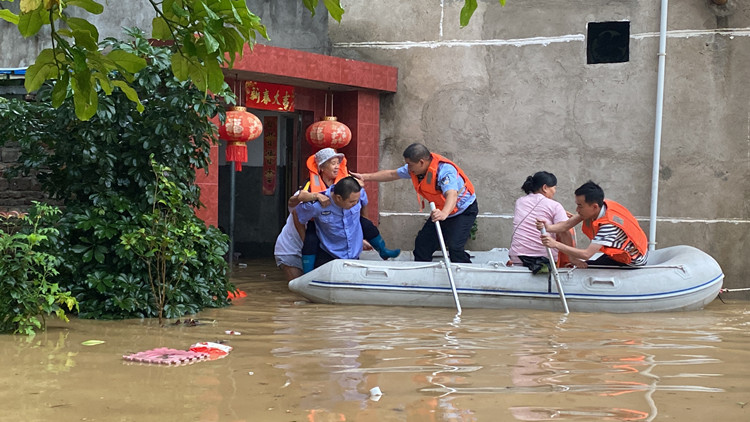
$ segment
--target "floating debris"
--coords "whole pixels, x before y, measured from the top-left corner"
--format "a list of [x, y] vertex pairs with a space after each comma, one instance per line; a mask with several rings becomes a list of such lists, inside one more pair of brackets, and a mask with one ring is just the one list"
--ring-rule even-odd
[[123, 355], [123, 359], [128, 361], [153, 364], [174, 365], [185, 365], [194, 363], [205, 360], [209, 360], [210, 356], [208, 353], [180, 350], [163, 347], [149, 350], [128, 355]]

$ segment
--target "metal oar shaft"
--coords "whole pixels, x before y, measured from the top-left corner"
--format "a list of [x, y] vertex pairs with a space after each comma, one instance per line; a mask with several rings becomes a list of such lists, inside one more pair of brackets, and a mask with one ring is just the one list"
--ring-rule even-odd
[[[452, 273], [451, 264], [450, 260], [445, 244], [443, 235], [439, 221], [434, 221], [444, 259], [447, 270], [448, 276], [457, 310], [457, 315], [461, 315], [462, 311], [457, 291]], [[434, 201], [430, 203], [431, 210], [435, 210], [435, 206]]]
[[[546, 249], [550, 263], [550, 266], [558, 289], [559, 295], [564, 307], [565, 314], [569, 314], [569, 310], [567, 302], [559, 276], [553, 254], [550, 248], [546, 246]], [[542, 235], [547, 234], [546, 230], [543, 226], [540, 231], [541, 231]]]

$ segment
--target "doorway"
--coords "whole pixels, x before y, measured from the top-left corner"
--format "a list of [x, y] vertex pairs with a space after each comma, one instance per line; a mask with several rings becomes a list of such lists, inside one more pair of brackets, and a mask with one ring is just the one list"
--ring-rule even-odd
[[[234, 253], [245, 259], [273, 256], [275, 241], [288, 215], [287, 200], [296, 189], [299, 182], [299, 157], [301, 146], [301, 113], [282, 113], [264, 110], [248, 109], [264, 123], [264, 130], [260, 137], [247, 143], [248, 159], [242, 166], [242, 171], [234, 171], [234, 196], [235, 200], [234, 221]], [[230, 210], [231, 180], [234, 163], [227, 163], [225, 153], [225, 141], [220, 142], [218, 168], [218, 220], [219, 228], [228, 235], [231, 219]], [[277, 135], [275, 151], [268, 143], [268, 139], [275, 131]], [[276, 127], [266, 127], [274, 123]], [[275, 161], [275, 166], [268, 163]]]

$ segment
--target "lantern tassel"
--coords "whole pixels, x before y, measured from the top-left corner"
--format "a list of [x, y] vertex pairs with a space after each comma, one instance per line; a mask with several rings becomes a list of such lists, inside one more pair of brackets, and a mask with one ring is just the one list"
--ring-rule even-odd
[[247, 162], [247, 148], [244, 142], [228, 142], [226, 149], [226, 161], [233, 161], [235, 166], [235, 171], [242, 171], [242, 163]]

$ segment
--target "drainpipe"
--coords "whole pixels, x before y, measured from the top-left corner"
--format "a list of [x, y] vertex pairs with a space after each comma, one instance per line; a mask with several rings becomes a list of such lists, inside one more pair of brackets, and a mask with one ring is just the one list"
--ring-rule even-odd
[[656, 245], [656, 227], [658, 196], [658, 189], [660, 162], [660, 151], [662, 128], [664, 82], [666, 51], [667, 16], [668, 6], [668, 0], [661, 0], [661, 15], [659, 41], [658, 66], [657, 93], [654, 144], [651, 199], [649, 234], [649, 250], [654, 250]]

